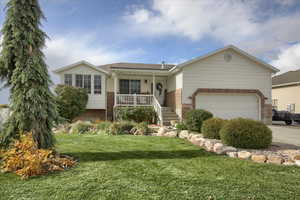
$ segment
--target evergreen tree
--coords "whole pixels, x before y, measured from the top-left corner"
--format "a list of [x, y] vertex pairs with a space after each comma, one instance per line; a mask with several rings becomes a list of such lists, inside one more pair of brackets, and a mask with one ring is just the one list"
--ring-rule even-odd
[[42, 50], [45, 44], [46, 34], [40, 28], [40, 22], [44, 17], [39, 4], [38, 0], [9, 0], [6, 9], [6, 17], [2, 31], [3, 37], [1, 60], [2, 65], [0, 66], [1, 78], [6, 80], [7, 85], [10, 86], [11, 93], [10, 100], [10, 105], [12, 113], [4, 127], [4, 131], [1, 133], [0, 142], [2, 146], [7, 146], [13, 138], [18, 138], [20, 133], [25, 132], [32, 132], [33, 137], [39, 148], [51, 148], [54, 144], [54, 138], [52, 134], [52, 128], [54, 123], [58, 117], [54, 97], [49, 88], [51, 83], [48, 72], [47, 66], [44, 61], [44, 56]]

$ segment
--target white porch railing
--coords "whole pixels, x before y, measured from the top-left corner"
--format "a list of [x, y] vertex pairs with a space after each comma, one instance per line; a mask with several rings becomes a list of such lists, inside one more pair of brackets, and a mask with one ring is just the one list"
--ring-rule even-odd
[[149, 95], [131, 94], [118, 94], [117, 93], [116, 98], [115, 106], [152, 106], [153, 102], [153, 95]]
[[160, 104], [156, 98], [157, 97], [153, 96], [153, 107], [156, 113], [157, 113], [158, 119], [158, 123], [161, 125], [163, 125], [162, 112], [162, 108]]

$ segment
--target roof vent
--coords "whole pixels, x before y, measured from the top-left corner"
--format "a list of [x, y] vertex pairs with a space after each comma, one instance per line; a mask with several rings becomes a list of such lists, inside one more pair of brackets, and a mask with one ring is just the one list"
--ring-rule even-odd
[[164, 69], [165, 69], [166, 63], [165, 65], [165, 61], [162, 61], [162, 65], [161, 68]]

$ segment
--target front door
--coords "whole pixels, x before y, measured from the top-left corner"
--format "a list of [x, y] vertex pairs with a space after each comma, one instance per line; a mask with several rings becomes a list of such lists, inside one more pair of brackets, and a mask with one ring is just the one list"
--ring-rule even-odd
[[[156, 83], [155, 88], [155, 92], [154, 94], [160, 104], [164, 106], [165, 102], [165, 100], [166, 84], [164, 80], [157, 80]], [[153, 84], [151, 84], [151, 88], [153, 88]], [[153, 93], [152, 89], [151, 89], [152, 95]]]

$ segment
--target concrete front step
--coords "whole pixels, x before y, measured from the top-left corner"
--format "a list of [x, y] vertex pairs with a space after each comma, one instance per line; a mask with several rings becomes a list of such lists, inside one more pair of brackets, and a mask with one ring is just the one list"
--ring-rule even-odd
[[166, 107], [162, 107], [162, 115], [163, 123], [164, 125], [168, 125], [172, 124], [169, 122], [174, 121], [179, 121], [179, 119], [178, 115], [174, 112], [173, 113], [172, 108]]

